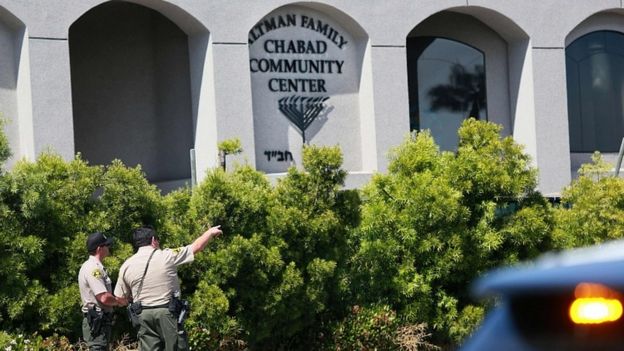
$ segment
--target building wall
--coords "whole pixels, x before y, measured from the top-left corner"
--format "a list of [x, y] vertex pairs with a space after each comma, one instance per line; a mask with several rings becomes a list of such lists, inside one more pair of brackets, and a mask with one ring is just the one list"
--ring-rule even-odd
[[29, 93], [24, 86], [28, 78], [23, 71], [28, 62], [27, 55], [21, 56], [27, 49], [22, 47], [24, 43], [25, 27], [17, 18], [0, 8], [0, 46], [2, 50], [2, 57], [0, 61], [0, 117], [4, 122], [4, 127], [11, 149], [15, 156], [8, 161], [7, 167], [11, 167], [21, 155], [28, 155], [32, 153], [32, 148], [26, 145], [33, 137], [28, 138], [20, 133], [21, 127], [23, 134], [26, 134], [29, 124], [20, 120], [20, 111], [28, 111], [28, 101], [22, 98]]
[[[192, 143], [198, 151], [198, 175], [201, 179], [206, 168], [217, 166], [216, 145], [221, 140], [239, 136], [246, 152], [236, 159], [256, 165], [260, 156], [256, 147], [251, 75], [249, 71], [250, 50], [248, 44], [248, 33], [259, 20], [283, 6], [299, 5], [319, 12], [344, 26], [344, 31], [364, 34], [357, 100], [359, 122], [347, 132], [359, 135], [354, 140], [357, 158], [346, 160], [350, 172], [349, 186], [358, 186], [373, 172], [386, 170], [386, 153], [392, 147], [400, 143], [409, 131], [406, 50], [406, 38], [418, 26], [441, 12], [451, 17], [460, 14], [470, 22], [478, 21], [496, 39], [485, 44], [506, 48], [506, 55], [499, 55], [497, 74], [501, 79], [488, 80], [488, 91], [500, 94], [492, 108], [507, 132], [526, 147], [540, 171], [539, 188], [543, 193], [557, 193], [568, 183], [575, 172], [569, 149], [565, 65], [565, 46], [583, 31], [593, 28], [621, 30], [622, 2], [618, 0], [531, 0], [521, 1], [499, 0], [364, 0], [356, 1], [338, 0], [298, 3], [276, 0], [253, 1], [239, 0], [192, 1], [188, 0], [133, 0], [133, 2], [158, 11], [174, 23], [188, 36], [191, 107], [193, 122]], [[13, 145], [30, 145], [34, 152], [15, 146], [16, 157], [30, 157], [50, 146], [69, 159], [75, 151], [68, 35], [70, 26], [86, 12], [104, 1], [98, 0], [53, 0], [34, 2], [15, 0], [0, 0], [0, 24], [0, 40], [14, 39], [19, 42], [20, 30], [27, 34], [28, 40], [20, 47], [1, 51], [0, 72], [8, 66], [19, 72], [15, 89], [0, 97], [5, 116], [11, 113], [12, 127], [7, 126]], [[462, 22], [442, 22], [427, 30], [443, 32], [453, 28], [462, 33]], [[2, 19], [16, 18], [23, 28], [15, 30]], [[327, 136], [323, 143], [331, 144], [338, 136]], [[21, 90], [19, 77], [29, 77]], [[473, 40], [484, 40], [480, 35]], [[7, 84], [3, 77], [0, 84]]]
[[19, 55], [15, 54], [20, 51], [16, 50], [17, 39], [17, 35], [14, 28], [0, 21], [0, 45], [3, 49], [3, 57], [0, 61], [0, 117], [7, 121], [6, 129], [9, 142], [15, 154], [20, 154], [19, 135], [19, 125], [15, 120], [18, 115], [17, 102], [17, 79], [18, 63]]

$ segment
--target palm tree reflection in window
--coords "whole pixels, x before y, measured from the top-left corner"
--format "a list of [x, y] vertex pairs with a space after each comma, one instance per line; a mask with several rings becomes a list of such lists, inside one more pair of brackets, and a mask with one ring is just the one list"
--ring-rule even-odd
[[442, 150], [456, 150], [458, 140], [457, 131], [463, 120], [469, 117], [474, 117], [478, 119], [487, 119], [486, 106], [485, 71], [485, 62], [483, 53], [476, 49], [462, 43], [448, 39], [433, 37], [414, 37], [407, 40], [410, 107], [410, 120], [412, 129], [430, 129], [434, 138]]
[[428, 95], [431, 99], [431, 103], [430, 107], [432, 111], [437, 111], [441, 109], [447, 109], [451, 111], [463, 113], [470, 107], [470, 110], [465, 118], [473, 117], [480, 120], [481, 109], [486, 107], [485, 86], [485, 75], [483, 65], [476, 65], [474, 69], [475, 73], [471, 73], [462, 64], [454, 64], [451, 69], [451, 73], [449, 77], [449, 84], [444, 84], [433, 87], [429, 90]]

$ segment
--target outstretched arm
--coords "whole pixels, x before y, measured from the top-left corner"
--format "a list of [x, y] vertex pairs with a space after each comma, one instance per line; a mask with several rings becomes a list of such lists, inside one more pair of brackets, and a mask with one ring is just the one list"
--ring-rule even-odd
[[222, 232], [219, 224], [218, 226], [212, 227], [207, 230], [201, 235], [192, 243], [192, 248], [193, 254], [200, 252], [204, 249], [209, 241], [213, 238], [223, 233]]

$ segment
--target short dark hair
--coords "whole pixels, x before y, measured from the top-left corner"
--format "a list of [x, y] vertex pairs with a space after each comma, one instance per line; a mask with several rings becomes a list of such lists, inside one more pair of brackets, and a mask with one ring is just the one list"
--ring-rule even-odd
[[134, 247], [138, 249], [140, 247], [151, 245], [152, 238], [157, 237], [156, 232], [154, 228], [150, 226], [145, 226], [135, 229], [133, 235], [133, 239]]
[[86, 245], [87, 250], [90, 255], [94, 255], [98, 247], [104, 246], [108, 246], [110, 247], [113, 243], [113, 239], [107, 237], [104, 233], [100, 232], [94, 232], [89, 234], [87, 238]]

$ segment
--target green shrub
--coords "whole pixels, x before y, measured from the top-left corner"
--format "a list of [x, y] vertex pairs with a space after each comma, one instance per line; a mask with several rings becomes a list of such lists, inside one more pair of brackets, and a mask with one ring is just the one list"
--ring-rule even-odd
[[193, 192], [190, 202], [189, 215], [195, 225], [195, 230], [207, 229], [211, 225], [220, 224], [223, 231], [232, 234], [238, 234], [248, 237], [255, 233], [267, 233], [269, 212], [274, 200], [271, 187], [264, 175], [248, 166], [237, 167], [231, 174], [219, 169], [209, 171], [204, 179]]
[[331, 349], [343, 351], [374, 350], [386, 350], [390, 351], [399, 349], [395, 341], [395, 335], [399, 326], [399, 320], [395, 312], [386, 305], [380, 305], [378, 306], [364, 307], [354, 306], [350, 314], [340, 323], [334, 328], [332, 338], [330, 345], [327, 349]]
[[90, 167], [78, 158], [68, 163], [56, 155], [44, 154], [34, 163], [20, 161], [12, 171], [4, 175], [0, 180], [0, 246], [5, 254], [0, 259], [5, 268], [0, 270], [0, 277], [4, 282], [0, 288], [0, 324], [3, 330], [22, 329], [28, 332], [48, 330], [64, 333], [71, 331], [73, 323], [64, 319], [65, 309], [72, 308], [77, 312], [79, 301], [74, 300], [64, 301], [58, 306], [51, 304], [50, 297], [59, 293], [67, 287], [75, 283], [79, 266], [68, 248], [78, 234], [87, 230], [86, 219], [94, 207], [92, 195], [97, 186], [98, 177], [101, 172], [100, 168]]
[[357, 305], [352, 307], [350, 313], [342, 320], [334, 324], [329, 338], [325, 341], [323, 349], [345, 351], [376, 350], [397, 351], [401, 350], [410, 351], [436, 350], [440, 349], [428, 341], [429, 336], [426, 324], [407, 324], [387, 305], [375, 305], [362, 307]]
[[162, 245], [165, 247], [178, 247], [186, 245], [192, 242], [197, 234], [197, 230], [194, 219], [189, 214], [190, 208], [190, 204], [192, 193], [191, 188], [185, 187], [171, 192], [162, 198], [165, 215], [164, 222], [161, 231], [164, 235], [162, 239]]
[[8, 351], [37, 351], [46, 349], [43, 338], [39, 335], [35, 333], [30, 335], [22, 333], [18, 333], [10, 334], [0, 330], [0, 349]]
[[[390, 154], [389, 172], [375, 175], [361, 191], [342, 189], [346, 174], [342, 167], [342, 155], [337, 147], [308, 146], [303, 151], [303, 169], [293, 168], [273, 187], [263, 174], [247, 166], [237, 166], [230, 172], [212, 169], [195, 189], [183, 188], [164, 196], [145, 179], [140, 167], [128, 168], [117, 160], [107, 167], [90, 166], [78, 156], [70, 162], [46, 152], [33, 162], [21, 161], [11, 170], [0, 174], [0, 275], [0, 342], [10, 342], [20, 335], [34, 335], [29, 340], [55, 349], [78, 348], [81, 318], [76, 277], [81, 264], [87, 257], [84, 240], [91, 231], [106, 231], [117, 239], [111, 255], [104, 262], [115, 282], [121, 262], [132, 254], [131, 233], [134, 227], [148, 223], [156, 227], [166, 248], [188, 244], [210, 225], [221, 224], [225, 234], [212, 242], [193, 264], [180, 267], [183, 293], [194, 307], [187, 325], [192, 349], [247, 350], [339, 349], [344, 350], [417, 350], [432, 348], [427, 338], [429, 325], [434, 343], [452, 347], [472, 332], [485, 313], [485, 305], [470, 300], [467, 287], [478, 275], [494, 267], [529, 259], [548, 249], [574, 247], [622, 237], [624, 181], [604, 175], [606, 166], [600, 159], [583, 169], [583, 175], [563, 192], [562, 205], [554, 209], [536, 190], [536, 173], [522, 149], [509, 138], [501, 138], [499, 126], [468, 119], [461, 128], [458, 152], [440, 152], [429, 133], [412, 134]], [[115, 329], [121, 348], [133, 341], [121, 336], [131, 331], [120, 308]], [[9, 154], [0, 132], [0, 160]]]
[[96, 230], [106, 231], [117, 239], [112, 256], [106, 259], [106, 264], [114, 281], [121, 262], [133, 252], [129, 243], [130, 229], [142, 223], [158, 225], [164, 221], [164, 208], [159, 192], [146, 181], [140, 170], [127, 168], [119, 162], [115, 162], [109, 167], [90, 166], [78, 157], [66, 163], [59, 155], [44, 152], [35, 162], [21, 161], [10, 171], [0, 176], [0, 247], [5, 253], [0, 259], [5, 268], [0, 270], [0, 278], [4, 283], [0, 288], [0, 329], [5, 330], [23, 330], [27, 332], [59, 333], [76, 339], [81, 333], [80, 301], [76, 281], [79, 267], [88, 257], [85, 246], [87, 234]]
[[128, 168], [116, 159], [106, 170], [102, 176], [97, 202], [96, 211], [93, 216], [91, 226], [107, 232], [120, 240], [128, 243], [132, 242], [132, 231], [139, 226], [147, 224], [154, 226], [158, 231], [163, 227], [166, 209], [159, 191], [156, 187], [148, 182], [140, 167]]
[[213, 296], [220, 309], [202, 308], [200, 313], [192, 316], [191, 324], [210, 331], [210, 335], [227, 335], [235, 324], [241, 329], [236, 335], [243, 335], [252, 349], [307, 348], [305, 341], [324, 318], [335, 310], [341, 311], [340, 301], [339, 276], [346, 270], [338, 267], [345, 259], [347, 230], [358, 223], [357, 195], [340, 189], [346, 173], [341, 169], [342, 157], [337, 148], [308, 147], [304, 152], [304, 170], [290, 169], [286, 177], [275, 187], [270, 186], [264, 175], [246, 166], [236, 168], [231, 174], [219, 169], [209, 172], [204, 180], [193, 192], [188, 212], [197, 229], [219, 223], [226, 234], [208, 247], [207, 252], [198, 257], [195, 264], [181, 270], [185, 282], [195, 287], [193, 297], [195, 302], [206, 301], [205, 295]]
[[[4, 132], [4, 127], [7, 123], [5, 119], [4, 120], [0, 114], [0, 166], [13, 155], [12, 154], [10, 148], [8, 139], [5, 133]], [[0, 167], [0, 171], [2, 168]]]
[[[529, 165], [529, 159], [512, 139], [499, 137], [500, 127], [490, 123], [467, 120], [459, 130], [460, 139], [457, 153], [440, 152], [428, 132], [412, 134], [391, 154], [388, 174], [377, 174], [363, 190], [362, 222], [350, 239], [356, 251], [350, 260], [352, 288], [356, 303], [363, 305], [382, 303], [387, 304], [409, 323], [427, 322], [433, 329], [436, 342], [443, 344], [460, 342], [479, 322], [484, 310], [475, 305], [467, 294], [468, 286], [479, 274], [499, 265], [530, 258], [550, 248], [550, 234], [553, 226], [552, 211], [547, 202], [533, 190], [536, 184], [536, 173]], [[516, 210], [506, 211], [507, 206], [513, 206]]]
[[614, 167], [605, 162], [599, 154], [595, 154], [593, 158], [594, 163], [582, 166], [579, 178], [563, 191], [561, 201], [561, 206], [557, 208], [555, 212], [557, 222], [553, 235], [556, 248], [568, 248], [592, 245], [608, 240], [624, 238], [624, 179], [606, 175]]

